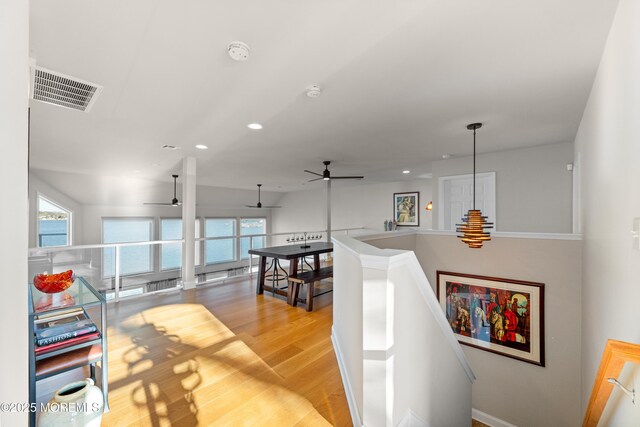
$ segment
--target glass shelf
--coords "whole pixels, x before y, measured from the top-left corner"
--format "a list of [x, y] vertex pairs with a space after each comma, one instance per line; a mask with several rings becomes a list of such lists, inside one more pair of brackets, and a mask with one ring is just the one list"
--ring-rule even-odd
[[105, 302], [104, 296], [97, 292], [81, 277], [76, 277], [73, 284], [66, 290], [58, 293], [48, 294], [40, 291], [32, 284], [30, 284], [31, 298], [31, 302], [29, 305], [29, 315], [40, 315], [46, 313], [53, 313], [57, 311], [61, 311], [75, 309]]

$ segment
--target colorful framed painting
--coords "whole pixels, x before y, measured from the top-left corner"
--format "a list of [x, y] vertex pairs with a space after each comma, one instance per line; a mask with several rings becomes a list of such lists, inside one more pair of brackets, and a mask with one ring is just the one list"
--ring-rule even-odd
[[419, 226], [419, 192], [408, 192], [404, 193], [394, 193], [394, 219], [398, 226]]
[[460, 343], [540, 366], [545, 366], [544, 349], [544, 284], [540, 283], [441, 271], [437, 271], [437, 296], [449, 324]]

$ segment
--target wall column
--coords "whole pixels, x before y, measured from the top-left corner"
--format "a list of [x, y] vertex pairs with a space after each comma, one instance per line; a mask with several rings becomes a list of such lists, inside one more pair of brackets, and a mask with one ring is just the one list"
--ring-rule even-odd
[[[0, 270], [3, 276], [0, 286], [1, 295], [0, 304], [0, 338], [3, 344], [0, 368], [0, 402], [28, 403], [28, 319], [27, 306], [28, 274], [27, 264], [28, 250], [28, 135], [29, 35], [29, 1], [3, 2], [0, 18], [0, 56], [3, 60], [0, 84], [0, 146], [2, 150], [0, 157], [0, 179], [4, 183], [2, 191], [5, 202], [0, 212], [0, 234], [2, 241], [0, 248]], [[28, 412], [0, 412], [0, 426], [24, 426], [28, 424]]]
[[195, 242], [196, 194], [196, 159], [193, 157], [187, 157], [183, 159], [182, 186], [182, 226], [184, 242], [182, 254], [182, 277], [184, 290], [194, 288], [196, 283], [195, 276]]

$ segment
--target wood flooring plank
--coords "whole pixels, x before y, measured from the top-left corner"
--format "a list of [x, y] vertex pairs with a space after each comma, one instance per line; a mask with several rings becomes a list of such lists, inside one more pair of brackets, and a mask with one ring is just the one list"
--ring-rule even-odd
[[350, 416], [342, 383], [330, 338], [332, 322], [332, 294], [323, 295], [314, 301], [314, 312], [307, 313], [303, 307], [291, 307], [282, 299], [268, 294], [256, 295], [254, 279], [202, 287], [198, 289], [144, 297], [108, 304], [109, 374], [111, 411], [103, 416], [104, 426], [278, 426], [297, 426], [350, 425]]

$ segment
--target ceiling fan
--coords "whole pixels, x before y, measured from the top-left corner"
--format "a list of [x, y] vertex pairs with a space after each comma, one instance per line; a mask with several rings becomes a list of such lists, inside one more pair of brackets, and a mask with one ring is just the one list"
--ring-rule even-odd
[[317, 178], [307, 181], [309, 182], [316, 181], [321, 179], [326, 181], [338, 179], [363, 179], [365, 176], [334, 176], [332, 177], [328, 168], [331, 162], [329, 161], [323, 161], [324, 166], [325, 164], [325, 169], [322, 174], [306, 170], [303, 171], [321, 177]]
[[257, 205], [245, 205], [246, 207], [253, 208], [281, 208], [281, 206], [263, 206], [260, 200], [261, 192], [261, 188], [262, 184], [257, 184], [258, 188], [258, 201]]
[[178, 201], [176, 193], [177, 185], [177, 179], [179, 175], [172, 175], [172, 176], [174, 180], [174, 192], [172, 201], [169, 203], [154, 203], [152, 202], [148, 203], [144, 203], [144, 205], [168, 206], [173, 206], [177, 207], [182, 205], [182, 202]]

